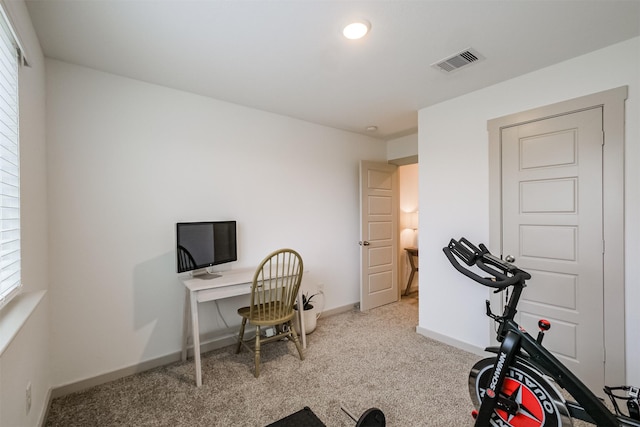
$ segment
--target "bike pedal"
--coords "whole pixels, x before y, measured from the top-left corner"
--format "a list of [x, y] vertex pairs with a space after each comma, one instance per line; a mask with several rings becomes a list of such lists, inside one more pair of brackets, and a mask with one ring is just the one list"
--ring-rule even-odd
[[627, 400], [627, 408], [629, 413], [629, 417], [635, 420], [640, 420], [640, 408], [637, 402], [633, 400], [629, 400], [628, 402]]
[[471, 414], [471, 415], [474, 420], [477, 419], [478, 415], [478, 411], [477, 410], [473, 410]]

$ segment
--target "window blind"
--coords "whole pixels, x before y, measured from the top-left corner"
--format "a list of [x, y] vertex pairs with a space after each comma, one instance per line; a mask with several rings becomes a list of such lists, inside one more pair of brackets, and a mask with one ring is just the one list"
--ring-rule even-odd
[[20, 50], [3, 12], [0, 16], [0, 306], [6, 304], [11, 298], [17, 294], [21, 286], [21, 253], [20, 230], [20, 176], [18, 104], [18, 71], [20, 56]]

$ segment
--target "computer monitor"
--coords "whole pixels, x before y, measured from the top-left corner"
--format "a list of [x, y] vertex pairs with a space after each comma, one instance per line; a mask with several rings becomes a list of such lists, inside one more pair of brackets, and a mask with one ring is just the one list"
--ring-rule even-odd
[[176, 224], [176, 243], [177, 269], [177, 273], [190, 272], [194, 276], [202, 276], [202, 278], [212, 278], [218, 276], [208, 271], [209, 267], [238, 260], [237, 259], [236, 221], [209, 221], [207, 222], [181, 222]]

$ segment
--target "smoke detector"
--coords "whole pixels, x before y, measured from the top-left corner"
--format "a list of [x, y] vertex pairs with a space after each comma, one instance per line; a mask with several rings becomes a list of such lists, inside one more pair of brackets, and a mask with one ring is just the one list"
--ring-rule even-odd
[[447, 73], [452, 72], [485, 59], [484, 56], [471, 47], [444, 59], [430, 65], [433, 67]]

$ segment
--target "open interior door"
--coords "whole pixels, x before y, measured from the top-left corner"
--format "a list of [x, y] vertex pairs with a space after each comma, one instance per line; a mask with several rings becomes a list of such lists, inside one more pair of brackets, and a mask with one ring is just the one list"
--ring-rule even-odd
[[368, 310], [379, 306], [397, 301], [399, 297], [398, 284], [398, 253], [397, 249], [398, 233], [397, 223], [398, 213], [398, 180], [396, 171], [397, 167], [391, 164], [361, 161], [360, 168], [360, 191], [361, 239], [359, 243], [361, 247], [361, 290], [360, 303], [361, 311]]

